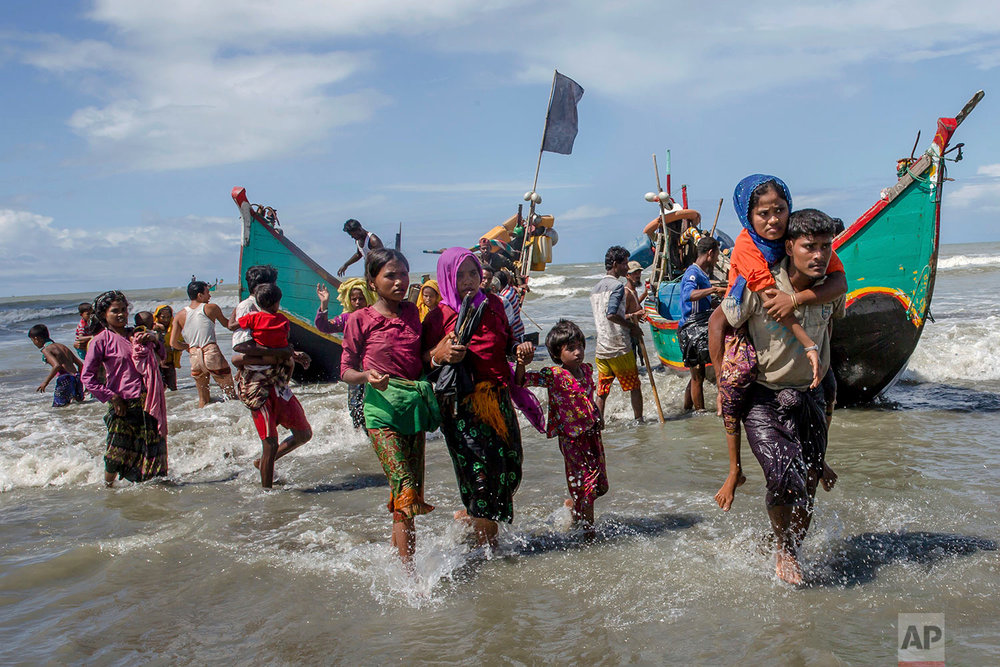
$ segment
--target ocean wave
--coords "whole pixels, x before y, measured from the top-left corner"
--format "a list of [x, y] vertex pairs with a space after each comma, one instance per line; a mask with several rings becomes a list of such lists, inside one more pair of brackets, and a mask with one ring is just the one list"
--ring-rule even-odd
[[558, 288], [543, 290], [532, 290], [532, 295], [537, 299], [566, 298], [586, 294], [590, 292], [591, 287], [567, 287], [563, 288]]
[[969, 269], [1000, 266], [1000, 256], [996, 255], [958, 255], [938, 260], [938, 268], [942, 270], [954, 270]]
[[530, 276], [529, 285], [534, 289], [534, 287], [561, 284], [565, 282], [567, 276], [559, 275], [548, 274], [544, 275], [540, 275]]
[[0, 326], [8, 326], [23, 322], [35, 320], [45, 320], [60, 317], [77, 316], [77, 312], [75, 308], [65, 307], [45, 307], [41, 308], [35, 307], [27, 308], [15, 308], [8, 310], [0, 311]]
[[975, 321], [965, 320], [950, 320], [927, 324], [903, 378], [914, 381], [940, 382], [961, 380], [982, 381], [1000, 381], [1000, 357], [994, 353], [1000, 344], [1000, 316], [992, 315]]

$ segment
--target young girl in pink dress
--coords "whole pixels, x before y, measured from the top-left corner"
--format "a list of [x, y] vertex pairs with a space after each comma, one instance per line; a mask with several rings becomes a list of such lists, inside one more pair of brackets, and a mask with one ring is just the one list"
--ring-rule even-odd
[[593, 397], [595, 386], [591, 364], [583, 363], [585, 348], [585, 336], [576, 324], [568, 320], [560, 320], [547, 335], [545, 344], [551, 358], [558, 366], [546, 367], [537, 372], [525, 372], [525, 364], [531, 361], [531, 355], [519, 355], [516, 368], [516, 382], [523, 385], [548, 388], [549, 404], [547, 434], [549, 438], [558, 436], [559, 447], [564, 459], [567, 482], [572, 501], [572, 513], [575, 524], [591, 529], [594, 523], [594, 501], [609, 490], [601, 433], [603, 422]]

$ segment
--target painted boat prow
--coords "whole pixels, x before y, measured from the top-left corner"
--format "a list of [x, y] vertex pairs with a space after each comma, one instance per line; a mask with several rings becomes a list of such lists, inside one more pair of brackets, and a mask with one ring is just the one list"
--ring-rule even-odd
[[890, 388], [902, 375], [918, 343], [929, 314], [936, 275], [940, 236], [940, 219], [945, 171], [944, 155], [955, 130], [984, 96], [979, 90], [955, 118], [938, 118], [935, 139], [925, 153], [913, 162], [901, 161], [898, 182], [882, 191], [880, 198], [835, 240], [834, 246], [845, 267], [848, 283], [845, 318], [834, 323], [831, 347], [831, 363], [838, 381], [838, 404], [849, 405], [869, 402]]
[[[341, 335], [337, 334], [324, 334], [314, 327], [314, 322], [318, 301], [315, 290], [317, 283], [326, 283], [334, 293], [341, 282], [327, 271], [285, 236], [278, 223], [271, 224], [256, 211], [247, 198], [245, 188], [233, 187], [231, 195], [240, 210], [242, 226], [239, 278], [240, 283], [239, 298], [244, 300], [249, 294], [245, 280], [246, 269], [253, 265], [269, 264], [278, 270], [278, 286], [282, 289], [281, 311], [291, 322], [290, 341], [296, 350], [306, 352], [311, 358], [310, 368], [304, 369], [297, 365], [294, 376], [299, 382], [335, 382], [340, 376]], [[333, 318], [342, 312], [341, 305], [334, 297], [329, 302], [329, 317]]]

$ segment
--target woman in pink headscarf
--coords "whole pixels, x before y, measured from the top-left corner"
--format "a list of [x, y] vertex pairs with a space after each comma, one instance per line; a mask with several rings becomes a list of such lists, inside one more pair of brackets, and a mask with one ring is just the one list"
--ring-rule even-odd
[[[522, 447], [520, 431], [510, 396], [511, 372], [507, 357], [515, 352], [529, 361], [534, 348], [529, 342], [516, 346], [501, 298], [481, 292], [482, 271], [480, 262], [468, 249], [455, 247], [446, 250], [438, 260], [437, 278], [442, 298], [438, 308], [430, 312], [424, 320], [422, 336], [425, 360], [434, 368], [443, 364], [464, 364], [472, 376], [475, 388], [469, 393], [455, 397], [454, 405], [442, 404], [442, 429], [454, 466], [465, 511], [456, 514], [456, 518], [467, 517], [474, 528], [479, 544], [494, 543], [498, 531], [497, 521], [511, 522], [513, 515], [513, 496], [521, 480]], [[455, 330], [463, 300], [471, 295], [471, 306], [482, 312], [466, 345], [458, 344]]]

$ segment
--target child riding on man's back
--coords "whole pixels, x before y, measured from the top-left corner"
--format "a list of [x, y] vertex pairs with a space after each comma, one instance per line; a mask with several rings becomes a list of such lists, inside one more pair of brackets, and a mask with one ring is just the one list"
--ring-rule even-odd
[[254, 341], [261, 346], [271, 348], [287, 348], [289, 344], [288, 339], [290, 323], [286, 316], [278, 312], [282, 295], [280, 288], [272, 283], [264, 283], [255, 288], [254, 295], [260, 310], [248, 313], [238, 319], [239, 328], [250, 329]]

